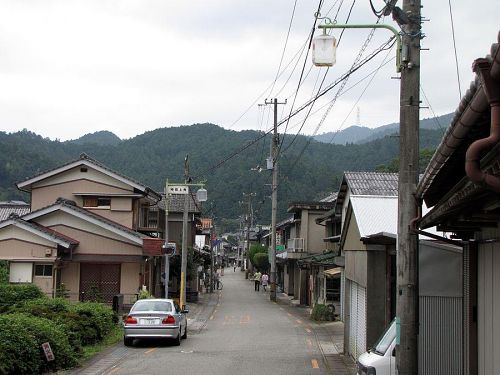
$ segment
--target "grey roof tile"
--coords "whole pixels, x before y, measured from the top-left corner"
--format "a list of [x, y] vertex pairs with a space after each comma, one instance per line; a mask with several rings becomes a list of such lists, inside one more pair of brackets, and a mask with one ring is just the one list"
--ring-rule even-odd
[[353, 195], [368, 195], [391, 196], [398, 196], [398, 174], [396, 173], [361, 172], [345, 172], [345, 178]]
[[9, 217], [11, 213], [13, 213], [19, 216], [22, 216], [30, 212], [30, 205], [24, 202], [20, 201], [10, 201], [8, 202], [0, 202], [0, 221], [4, 221]]

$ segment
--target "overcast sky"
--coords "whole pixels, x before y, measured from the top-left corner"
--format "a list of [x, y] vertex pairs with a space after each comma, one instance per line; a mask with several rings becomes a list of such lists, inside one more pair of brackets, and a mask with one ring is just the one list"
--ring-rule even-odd
[[[25, 128], [50, 139], [69, 140], [100, 130], [108, 130], [125, 139], [157, 128], [210, 122], [232, 130], [252, 129], [267, 130], [271, 125], [270, 108], [256, 105], [273, 96], [288, 100], [287, 106], [280, 106], [280, 119], [290, 111], [305, 55], [300, 53], [311, 29], [318, 1], [298, 0], [280, 75], [271, 92], [271, 86], [277, 74], [295, 0], [134, 0], [2, 0], [0, 7], [0, 131], [14, 132]], [[336, 88], [318, 102], [300, 132], [307, 134], [335, 131], [356, 124], [375, 127], [399, 120], [399, 81], [391, 78], [396, 76], [394, 60], [381, 68], [372, 80], [369, 74], [396, 54], [393, 50], [379, 56], [352, 75], [323, 122], [328, 103], [338, 94]], [[448, 1], [422, 0], [422, 15], [431, 20], [423, 24], [424, 39], [422, 56], [421, 84], [428, 100], [422, 96], [424, 106], [431, 106], [436, 115], [452, 112], [458, 107], [459, 95]], [[454, 20], [462, 96], [472, 80], [471, 64], [474, 59], [488, 54], [498, 32], [500, 3], [494, 0], [451, 0]], [[328, 71], [323, 88], [346, 72], [353, 63], [368, 34], [369, 30], [347, 30], [342, 37], [337, 54], [337, 65]], [[295, 108], [307, 101], [317, 89], [326, 69], [312, 68], [309, 57], [304, 72], [305, 79], [297, 96]], [[345, 22], [352, 0], [325, 0], [321, 14], [334, 18], [341, 4], [337, 19], [340, 24]], [[348, 23], [374, 23], [376, 19], [367, 0], [357, 0]], [[388, 31], [378, 30], [365, 52], [365, 56], [391, 37]], [[287, 133], [298, 132], [304, 117], [299, 115], [288, 124]], [[432, 111], [423, 108], [421, 118], [433, 117]], [[383, 0], [372, 0], [377, 9], [383, 5]], [[384, 23], [398, 26], [389, 16]]]

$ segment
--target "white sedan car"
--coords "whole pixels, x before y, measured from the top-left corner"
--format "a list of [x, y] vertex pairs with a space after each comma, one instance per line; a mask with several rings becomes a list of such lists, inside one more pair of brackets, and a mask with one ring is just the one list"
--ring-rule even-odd
[[181, 339], [187, 338], [187, 321], [186, 316], [188, 309], [181, 310], [175, 301], [170, 299], [141, 299], [136, 302], [123, 322], [124, 330], [124, 346], [131, 346], [135, 338], [143, 339], [152, 338], [165, 338], [173, 340], [175, 345], [180, 345]]

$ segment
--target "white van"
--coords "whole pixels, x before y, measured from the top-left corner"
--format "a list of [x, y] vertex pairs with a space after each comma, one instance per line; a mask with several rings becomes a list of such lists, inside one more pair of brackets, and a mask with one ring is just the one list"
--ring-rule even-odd
[[396, 337], [396, 322], [394, 319], [371, 350], [362, 354], [357, 361], [357, 375], [396, 375], [396, 359], [395, 355]]

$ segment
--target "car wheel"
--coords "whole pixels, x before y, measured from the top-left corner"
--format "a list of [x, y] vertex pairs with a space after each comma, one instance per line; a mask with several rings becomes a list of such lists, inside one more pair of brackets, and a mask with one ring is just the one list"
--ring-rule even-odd
[[187, 337], [187, 330], [188, 332], [187, 328], [187, 324], [186, 323], [184, 334], [182, 335], [182, 339], [186, 339]]
[[133, 342], [133, 338], [127, 337], [124, 336], [124, 345], [128, 347], [131, 346], [132, 346]]
[[179, 327], [179, 331], [177, 336], [174, 340], [174, 344], [175, 346], [179, 346], [181, 343], [181, 330]]

